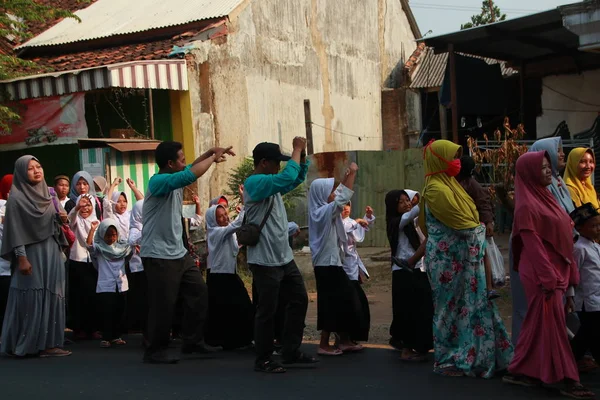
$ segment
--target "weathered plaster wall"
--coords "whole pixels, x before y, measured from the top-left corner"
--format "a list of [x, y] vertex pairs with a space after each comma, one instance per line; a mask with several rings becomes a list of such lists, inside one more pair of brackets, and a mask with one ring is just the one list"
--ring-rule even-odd
[[[233, 144], [240, 156], [251, 155], [252, 148], [259, 142], [268, 141], [279, 143], [285, 151], [291, 151], [291, 142], [294, 136], [305, 134], [303, 99], [310, 99], [313, 122], [321, 126], [313, 126], [314, 152], [382, 149], [381, 128], [381, 88], [396, 81], [389, 76], [398, 65], [402, 65], [414, 46], [414, 36], [398, 0], [247, 0], [231, 17], [228, 37], [197, 43], [193, 54], [197, 65], [208, 64], [209, 68], [202, 69], [197, 80], [204, 87], [191, 96], [195, 111], [204, 108], [194, 117], [200, 152], [214, 143], [224, 145]], [[212, 187], [223, 187], [227, 177], [226, 173], [236, 162], [218, 167], [218, 173], [211, 174]], [[206, 96], [210, 96], [211, 110], [199, 106]], [[202, 78], [202, 71], [208, 71], [209, 79]]]
[[[600, 100], [597, 95], [600, 87], [600, 70], [582, 72], [584, 73], [577, 75], [562, 75], [543, 78], [542, 97], [542, 103], [543, 115], [537, 118], [537, 133], [538, 137], [546, 136], [554, 132], [558, 124], [563, 120], [567, 122], [572, 135], [590, 129], [600, 110], [600, 107], [592, 105], [600, 105]], [[563, 94], [591, 105], [582, 104], [561, 94]]]

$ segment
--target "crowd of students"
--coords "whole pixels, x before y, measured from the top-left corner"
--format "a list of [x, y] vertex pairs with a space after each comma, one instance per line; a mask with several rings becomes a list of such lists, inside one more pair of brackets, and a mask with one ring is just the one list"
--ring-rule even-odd
[[[298, 225], [288, 222], [282, 196], [304, 182], [308, 169], [304, 138], [293, 140], [291, 157], [282, 154], [277, 144], [261, 143], [253, 151], [254, 171], [241, 187], [237, 219], [230, 221], [228, 200], [223, 196], [212, 200], [204, 216], [196, 196], [196, 214], [190, 224], [206, 226], [208, 255], [206, 283], [190, 254], [182, 217], [183, 188], [197, 181], [212, 165], [234, 155], [231, 148], [213, 148], [187, 166], [180, 143], [163, 141], [155, 151], [159, 172], [150, 179], [145, 195], [131, 179], [126, 181], [137, 202], [130, 208], [128, 194], [116, 190], [122, 181], [119, 177], [110, 184], [81, 170], [72, 177], [58, 175], [49, 189], [39, 159], [25, 155], [15, 162], [14, 174], [0, 180], [1, 251], [0, 272], [1, 352], [13, 356], [66, 356], [64, 327], [72, 328], [75, 340], [94, 338], [105, 348], [124, 346], [123, 334], [132, 330], [144, 333], [144, 363], [174, 363], [179, 360], [167, 351], [173, 332], [180, 334], [183, 354], [202, 353], [255, 346], [255, 371], [285, 373], [285, 364], [315, 364], [318, 359], [300, 351], [308, 302], [303, 279], [295, 262], [289, 239], [299, 233]], [[489, 194], [472, 176], [475, 164], [456, 144], [443, 140], [429, 142], [423, 151], [426, 182], [423, 191], [391, 190], [385, 197], [386, 227], [391, 253], [393, 312], [390, 345], [399, 350], [403, 361], [424, 361], [433, 348], [434, 371], [440, 375], [492, 377], [497, 371], [508, 370], [504, 382], [528, 386], [564, 382], [563, 394], [577, 398], [591, 398], [593, 394], [579, 383], [579, 372], [598, 367], [592, 357], [600, 357], [596, 338], [600, 331], [600, 300], [597, 295], [600, 273], [600, 219], [598, 199], [590, 179], [596, 163], [591, 149], [579, 148], [572, 150], [566, 163], [560, 138], [539, 140], [516, 163], [514, 194], [497, 187], [498, 197], [515, 214], [510, 247], [511, 284], [514, 307], [512, 341], [495, 305], [486, 238], [494, 235], [494, 213]], [[317, 329], [322, 332], [317, 354], [326, 357], [364, 350], [360, 342], [368, 341], [370, 322], [369, 305], [361, 284], [370, 276], [356, 249], [376, 219], [371, 206], [366, 208], [364, 218], [350, 219], [354, 184], [360, 167], [351, 162], [339, 183], [333, 178], [314, 179], [308, 189], [308, 236], [317, 287]], [[237, 272], [237, 254], [246, 245], [246, 259], [253, 278], [252, 299]], [[578, 313], [582, 325], [570, 344], [567, 334], [565, 310]], [[274, 351], [281, 356], [281, 364], [273, 358]]]

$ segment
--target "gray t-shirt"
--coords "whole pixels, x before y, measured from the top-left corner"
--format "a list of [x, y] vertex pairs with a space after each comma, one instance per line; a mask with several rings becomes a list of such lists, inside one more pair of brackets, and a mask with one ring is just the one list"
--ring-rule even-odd
[[184, 257], [187, 252], [183, 243], [182, 209], [183, 205], [183, 187], [192, 183], [198, 178], [189, 170], [189, 165], [185, 170], [171, 174], [156, 174], [150, 179], [143, 206], [143, 226], [140, 250], [140, 257], [145, 258], [154, 258], [174, 260]]

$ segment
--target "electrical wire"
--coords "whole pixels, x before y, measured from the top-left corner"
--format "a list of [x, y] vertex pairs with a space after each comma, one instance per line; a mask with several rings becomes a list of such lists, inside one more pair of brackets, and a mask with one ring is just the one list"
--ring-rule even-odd
[[586, 105], [594, 107], [599, 107], [600, 109], [600, 105], [586, 102], [571, 96], [564, 93], [545, 84], [542, 85], [542, 86], [558, 94], [575, 102]]
[[360, 140], [365, 139], [380, 139], [383, 137], [381, 136], [362, 136], [351, 134], [329, 128], [326, 127], [315, 123], [311, 121], [310, 122], [311, 124], [318, 127], [325, 129], [327, 131], [333, 132], [346, 136], [357, 138]]

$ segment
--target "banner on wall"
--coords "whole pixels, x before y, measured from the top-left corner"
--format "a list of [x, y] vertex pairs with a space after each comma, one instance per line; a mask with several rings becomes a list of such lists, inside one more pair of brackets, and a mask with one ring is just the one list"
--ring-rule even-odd
[[47, 145], [76, 144], [78, 138], [87, 138], [88, 132], [85, 117], [85, 93], [76, 93], [68, 95], [23, 100], [16, 103], [21, 120], [12, 126], [11, 132], [0, 131], [0, 151], [16, 150]]

